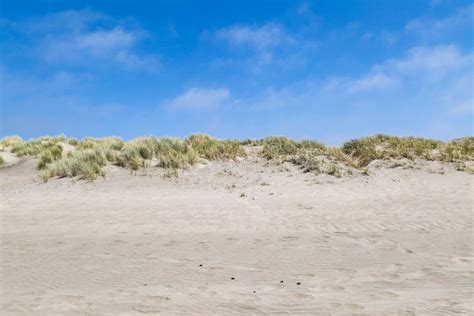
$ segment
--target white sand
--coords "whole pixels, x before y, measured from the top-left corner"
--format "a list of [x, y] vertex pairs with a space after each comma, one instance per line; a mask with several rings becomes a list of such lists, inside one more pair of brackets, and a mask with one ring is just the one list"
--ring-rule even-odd
[[369, 177], [360, 176], [344, 179], [303, 173], [291, 165], [277, 166], [267, 165], [252, 155], [241, 162], [216, 162], [181, 173], [178, 179], [163, 178], [162, 170], [156, 169], [132, 175], [127, 170], [110, 167], [107, 178], [90, 183], [68, 179], [55, 180], [45, 183], [32, 181], [36, 172], [34, 160], [22, 160], [17, 165], [0, 169], [1, 211], [1, 315], [24, 315], [184, 314], [299, 314], [442, 315], [458, 313], [473, 313], [473, 176], [444, 165], [444, 174], [440, 174], [442, 165], [434, 163], [419, 170], [401, 167], [377, 169], [374, 162]]

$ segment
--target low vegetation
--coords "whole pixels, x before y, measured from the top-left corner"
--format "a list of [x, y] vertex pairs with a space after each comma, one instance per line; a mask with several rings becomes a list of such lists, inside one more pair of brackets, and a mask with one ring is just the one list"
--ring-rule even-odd
[[246, 156], [246, 152], [239, 141], [229, 140], [218, 140], [207, 135], [203, 134], [195, 134], [197, 135], [192, 135], [185, 140], [185, 143], [193, 148], [199, 156], [209, 160], [224, 159], [235, 159], [238, 157], [242, 157]]
[[[164, 168], [169, 175], [176, 175], [179, 169], [186, 169], [195, 164], [201, 159], [210, 160], [228, 160], [246, 156], [245, 146], [260, 146], [260, 157], [276, 163], [288, 162], [299, 166], [305, 172], [323, 173], [338, 177], [345, 175], [368, 174], [367, 166], [374, 160], [405, 159], [415, 160], [420, 159], [454, 163], [457, 170], [473, 173], [474, 149], [474, 136], [445, 142], [430, 139], [381, 135], [356, 139], [345, 143], [340, 147], [328, 147], [318, 142], [310, 140], [295, 141], [285, 137], [268, 137], [263, 139], [238, 141], [234, 140], [219, 140], [204, 134], [196, 134], [183, 139], [147, 137], [139, 138], [126, 142], [118, 137], [74, 139], [63, 136], [49, 137], [42, 137], [34, 140], [26, 141], [17, 136], [8, 137], [0, 140], [0, 151], [8, 150], [20, 157], [25, 156], [38, 158], [37, 166], [42, 172], [42, 176], [45, 181], [53, 177], [77, 177], [81, 179], [92, 180], [105, 175], [105, 166], [113, 165], [134, 170], [152, 167]], [[0, 167], [5, 161], [0, 156]]]
[[5, 144], [5, 148], [10, 146], [12, 154], [13, 152], [19, 157], [26, 156], [30, 156], [39, 158], [38, 163], [38, 169], [43, 169], [50, 163], [57, 160], [61, 159], [63, 150], [60, 144], [67, 141], [64, 136], [59, 136], [57, 137], [43, 137], [35, 140], [24, 142], [21, 138], [17, 137], [11, 138], [6, 139]]
[[456, 140], [449, 142], [443, 142], [424, 138], [402, 137], [398, 137], [383, 135], [377, 135], [375, 136], [362, 138], [346, 142], [342, 147], [342, 151], [353, 159], [355, 163], [358, 167], [365, 167], [373, 161], [377, 159], [400, 159], [404, 158], [412, 160], [419, 159], [432, 160], [436, 160], [444, 162], [455, 162], [470, 161], [474, 160], [474, 137], [470, 137]]
[[304, 172], [313, 172], [318, 174], [323, 173], [340, 177], [344, 173], [349, 173], [353, 162], [338, 148], [327, 147], [318, 142], [310, 140], [296, 141], [283, 137], [268, 137], [261, 141], [263, 147], [260, 155], [264, 158], [280, 163], [285, 162], [290, 162], [301, 167]]
[[23, 142], [22, 138], [19, 136], [11, 136], [7, 137], [3, 138], [5, 139], [0, 140], [0, 151], [3, 151], [7, 148], [9, 148], [19, 143]]
[[71, 152], [63, 159], [57, 161], [47, 166], [42, 175], [45, 181], [52, 177], [74, 177], [78, 176], [80, 179], [93, 180], [97, 178], [97, 176], [101, 176], [105, 175], [103, 168], [107, 163], [107, 160], [102, 150], [96, 148], [94, 149], [87, 149]]
[[[29, 141], [24, 141], [17, 137], [4, 138], [0, 144], [4, 148], [10, 147], [10, 151], [20, 157], [27, 156], [38, 158], [37, 168], [43, 171], [42, 176], [45, 181], [53, 177], [76, 177], [87, 180], [92, 180], [105, 175], [104, 167], [110, 164], [129, 169], [136, 170], [147, 167], [154, 166], [172, 170], [169, 174], [177, 174], [177, 169], [186, 169], [195, 164], [200, 158], [209, 160], [224, 159], [235, 159], [240, 156], [245, 156], [245, 151], [239, 141], [223, 140], [218, 140], [206, 135], [199, 134], [191, 136], [184, 140], [169, 138], [163, 138], [149, 137], [139, 138], [126, 142], [116, 137], [111, 137], [98, 139], [94, 138], [86, 138], [80, 141], [75, 139], [69, 139], [64, 136], [52, 137], [44, 137]], [[63, 156], [63, 147], [72, 146], [73, 149]]]

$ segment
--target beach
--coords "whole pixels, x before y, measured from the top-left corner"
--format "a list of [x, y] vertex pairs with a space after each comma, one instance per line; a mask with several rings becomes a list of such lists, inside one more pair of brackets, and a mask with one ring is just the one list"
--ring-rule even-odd
[[441, 315], [473, 312], [473, 175], [455, 170], [450, 164], [426, 162], [420, 167], [409, 162], [398, 163], [372, 162], [367, 176], [339, 177], [302, 172], [298, 167], [288, 163], [274, 164], [258, 157], [255, 150], [246, 157], [230, 161], [210, 161], [179, 172], [177, 177], [158, 167], [135, 171], [107, 165], [107, 175], [92, 182], [68, 178], [54, 179], [45, 183], [39, 179], [35, 158], [22, 158], [0, 170], [2, 246], [1, 261], [1, 309], [3, 315], [45, 315], [238, 314], [274, 314]]

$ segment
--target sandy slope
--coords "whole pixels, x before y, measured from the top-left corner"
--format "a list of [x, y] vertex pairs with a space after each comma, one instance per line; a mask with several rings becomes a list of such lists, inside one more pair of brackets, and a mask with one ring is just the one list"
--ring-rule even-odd
[[444, 167], [445, 174], [405, 168], [371, 168], [371, 175], [343, 179], [302, 173], [291, 165], [277, 166], [267, 165], [252, 155], [241, 162], [215, 162], [181, 173], [178, 179], [163, 178], [163, 170], [155, 169], [133, 175], [126, 170], [110, 167], [107, 178], [93, 183], [63, 179], [43, 183], [34, 181], [35, 160], [22, 160], [17, 165], [0, 169], [1, 207], [1, 309], [3, 315], [30, 314], [42, 315], [69, 314], [85, 315], [120, 314], [260, 314], [269, 313], [308, 314], [361, 314], [442, 315], [458, 313], [473, 313], [473, 176]]

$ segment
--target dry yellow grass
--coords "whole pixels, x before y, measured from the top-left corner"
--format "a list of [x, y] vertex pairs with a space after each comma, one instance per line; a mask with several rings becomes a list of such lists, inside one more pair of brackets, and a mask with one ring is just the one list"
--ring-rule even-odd
[[[105, 174], [103, 167], [109, 164], [136, 170], [149, 165], [148, 160], [158, 167], [173, 170], [170, 174], [177, 174], [177, 169], [186, 169], [193, 165], [201, 158], [210, 160], [223, 159], [234, 159], [247, 156], [243, 145], [263, 147], [259, 156], [277, 163], [290, 162], [300, 166], [304, 172], [324, 173], [335, 176], [352, 175], [355, 169], [359, 169], [364, 174], [365, 167], [373, 161], [379, 159], [398, 159], [405, 158], [413, 160], [421, 159], [455, 163], [457, 170], [470, 172], [474, 169], [465, 162], [474, 161], [474, 137], [459, 139], [448, 142], [420, 138], [379, 135], [352, 140], [339, 147], [327, 147], [316, 141], [311, 140], [295, 141], [285, 137], [269, 137], [259, 140], [246, 140], [241, 142], [234, 140], [219, 140], [204, 134], [195, 134], [183, 140], [170, 138], [143, 137], [126, 142], [117, 137], [97, 138], [86, 138], [80, 141], [63, 136], [51, 137], [43, 137], [29, 141], [23, 141], [19, 136], [7, 137], [0, 141], [0, 149], [8, 148], [18, 156], [30, 156], [38, 158], [38, 169], [43, 169], [43, 178], [46, 180], [52, 177], [77, 177], [92, 180]], [[63, 156], [62, 144], [73, 145], [75, 150]]]

